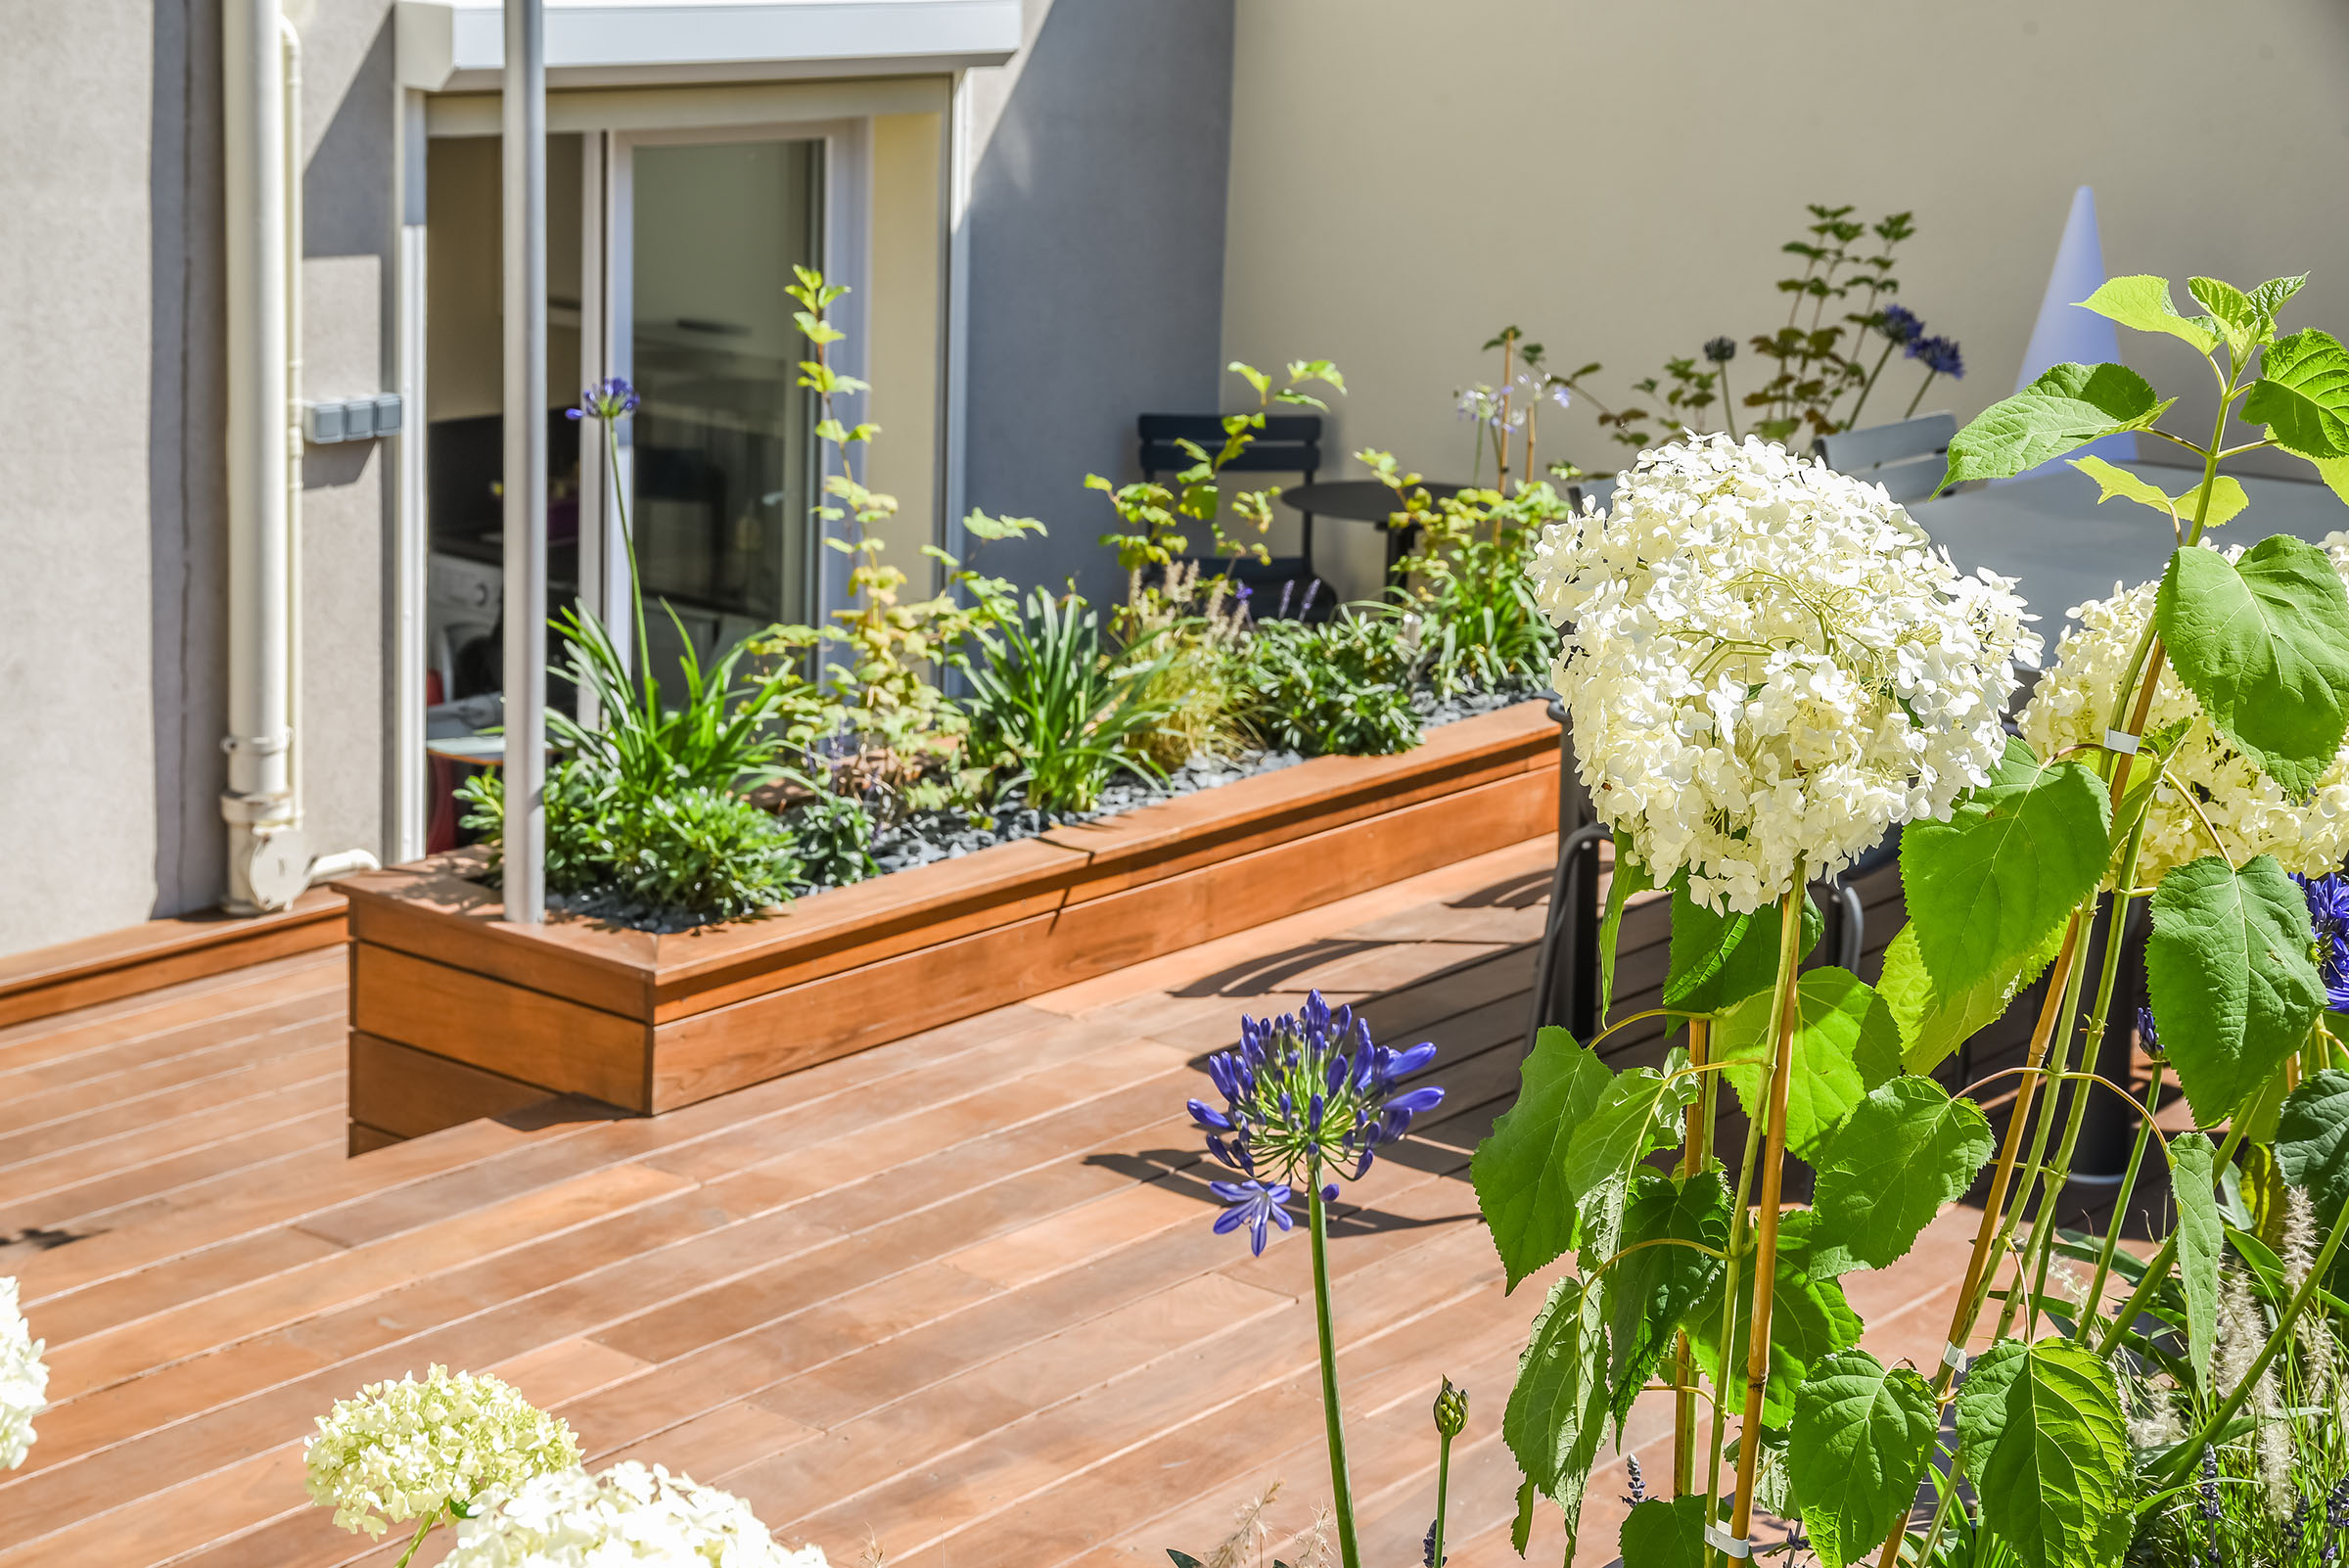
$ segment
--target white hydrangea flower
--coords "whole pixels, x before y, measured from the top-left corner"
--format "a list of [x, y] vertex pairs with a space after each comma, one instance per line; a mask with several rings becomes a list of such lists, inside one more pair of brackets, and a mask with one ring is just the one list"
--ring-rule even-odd
[[435, 1364], [421, 1383], [411, 1376], [368, 1385], [356, 1396], [337, 1403], [305, 1446], [306, 1487], [314, 1502], [334, 1507], [336, 1525], [381, 1539], [390, 1524], [436, 1520], [446, 1510], [461, 1509], [491, 1489], [512, 1489], [534, 1477], [578, 1466], [582, 1453], [567, 1423], [535, 1408], [514, 1387], [489, 1374], [453, 1374]]
[[[2239, 864], [2260, 853], [2273, 854], [2284, 870], [2308, 876], [2326, 875], [2349, 859], [2349, 742], [2345, 742], [2308, 799], [2296, 800], [2234, 749], [2208, 722], [2197, 701], [2166, 663], [2145, 721], [2147, 734], [2190, 722], [2168, 764], [2169, 775], [2195, 791], [2231, 860]], [[2022, 715], [2023, 736], [2043, 758], [2067, 747], [2099, 745], [2115, 709], [2118, 688], [2157, 596], [2158, 582], [2147, 582], [2071, 610], [2080, 624], [2061, 635], [2054, 662]], [[2140, 853], [2138, 882], [2148, 887], [2176, 865], [2218, 853], [2192, 810], [2170, 783], [2155, 785]], [[2349, 583], [2349, 532], [2333, 532], [2323, 543], [2337, 570]], [[2226, 552], [2231, 562], [2242, 554], [2238, 546]]]
[[1570, 711], [1580, 773], [1599, 815], [1661, 884], [1686, 867], [1691, 898], [1711, 907], [1749, 912], [1790, 891], [1798, 862], [1814, 877], [1837, 873], [1902, 821], [1947, 815], [1961, 792], [1986, 781], [2004, 746], [2001, 717], [2017, 684], [2016, 663], [2036, 665], [2042, 644], [2009, 578], [1962, 574], [1887, 493], [1758, 439], [1713, 435], [1655, 449], [1619, 478], [1611, 508], [1549, 526], [1532, 569], [1543, 607], [1564, 627], [1555, 681]]
[[537, 1477], [499, 1497], [460, 1525], [458, 1543], [442, 1568], [616, 1568], [628, 1563], [657, 1563], [668, 1568], [827, 1568], [823, 1552], [812, 1545], [793, 1552], [778, 1545], [742, 1498], [628, 1460], [593, 1477], [578, 1469]]
[[43, 1360], [44, 1343], [31, 1337], [29, 1325], [19, 1307], [19, 1284], [14, 1277], [0, 1278], [0, 1471], [20, 1467], [35, 1438], [32, 1420], [45, 1407], [48, 1370]]

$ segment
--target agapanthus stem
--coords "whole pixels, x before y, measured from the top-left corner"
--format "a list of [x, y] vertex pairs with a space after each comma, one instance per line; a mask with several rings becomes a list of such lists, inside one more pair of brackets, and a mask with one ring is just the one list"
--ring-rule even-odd
[[1865, 382], [1853, 407], [1842, 428], [1847, 431], [1857, 428], [1858, 416], [1893, 352], [1899, 344], [1893, 341], [1888, 341], [1876, 366]]
[[1448, 1505], [1449, 1464], [1452, 1439], [1450, 1433], [1439, 1430], [1439, 1469], [1437, 1481], [1436, 1505], [1427, 1568], [1442, 1568], [1446, 1560], [1445, 1545]]
[[1309, 1170], [1309, 1222], [1322, 1395], [1333, 1496], [1333, 1504], [1342, 1568], [1360, 1568], [1336, 1369], [1336, 1355], [1328, 1280], [1325, 1206], [1321, 1192], [1320, 1169], [1317, 1164]]
[[1760, 1454], [1765, 1400], [1770, 1368], [1770, 1335], [1779, 1224], [1793, 1042], [1800, 1022], [1799, 972], [1806, 880], [1799, 860], [1781, 914], [1781, 935], [1774, 1011], [1775, 1045], [1766, 1106], [1752, 1308], [1748, 1334], [1747, 1380], [1730, 1533], [1741, 1540], [1750, 1534], [1755, 1478]]
[[1921, 402], [1925, 392], [1932, 384], [1938, 373], [1929, 369], [1926, 377], [1919, 387], [1903, 416], [1904, 420], [1913, 417], [1916, 409]]
[[656, 690], [652, 673], [647, 625], [642, 603], [642, 585], [620, 463], [616, 420], [604, 419], [607, 444], [607, 470], [629, 573], [629, 594], [635, 633], [635, 655], [644, 695], [644, 714], [648, 722], [658, 720]]

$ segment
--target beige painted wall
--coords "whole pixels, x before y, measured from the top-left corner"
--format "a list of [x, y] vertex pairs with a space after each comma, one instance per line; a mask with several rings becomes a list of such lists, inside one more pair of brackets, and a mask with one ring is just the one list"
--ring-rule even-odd
[[[2012, 390], [2075, 185], [2096, 188], [2107, 270], [2189, 274], [2253, 281], [2287, 271], [2314, 274], [2286, 322], [2349, 330], [2349, 7], [2336, 0], [1787, 0], [1616, 6], [1570, 0], [1240, 0], [1222, 336], [1227, 358], [1330, 356], [1351, 378], [1337, 427], [1348, 449], [1379, 444], [1437, 478], [1466, 465], [1469, 432], [1451, 413], [1453, 389], [1497, 370], [1477, 348], [1503, 323], [1517, 322], [1564, 367], [1600, 359], [1613, 390], [1721, 332], [1743, 339], [1784, 318], [1774, 289], [1807, 203], [1855, 204], [1865, 216], [1911, 208], [1919, 230], [1901, 264], [1905, 300], [1963, 345], [1970, 374], [1927, 400], [1966, 416]], [[2123, 335], [2123, 356], [2183, 398], [2181, 418], [2208, 427], [2208, 378], [2183, 345]], [[1580, 408], [1543, 444], [1588, 466], [1618, 461]]]

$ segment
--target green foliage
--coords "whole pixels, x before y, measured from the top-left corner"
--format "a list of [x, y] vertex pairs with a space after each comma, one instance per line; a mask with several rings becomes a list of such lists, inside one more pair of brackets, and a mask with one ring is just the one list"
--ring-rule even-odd
[[2125, 1423], [2111, 1370], [2090, 1351], [2059, 1339], [2034, 1343], [2003, 1342], [1975, 1362], [1958, 1396], [1958, 1423], [1964, 1468], [1980, 1496], [1983, 1520], [2032, 1568], [2108, 1568], [2127, 1540], [2131, 1520], [2123, 1489], [2129, 1457]]
[[1566, 1181], [1566, 1156], [1571, 1139], [1613, 1081], [1610, 1072], [1564, 1029], [1544, 1028], [1538, 1033], [1535, 1048], [1521, 1064], [1519, 1087], [1511, 1108], [1500, 1115], [1473, 1154], [1470, 1171], [1480, 1207], [1504, 1266], [1509, 1290], [1575, 1245], [1581, 1194]]
[[2280, 534], [2255, 545], [2234, 564], [2208, 548], [2185, 547], [2174, 553], [2157, 597], [2154, 620], [2179, 674], [2219, 732], [2290, 794], [2307, 794], [2332, 762], [2349, 728], [2349, 595], [2325, 549]]
[[1669, 1177], [1649, 1169], [1635, 1172], [1625, 1209], [1618, 1256], [1606, 1274], [1606, 1323], [1610, 1342], [1609, 1406], [1619, 1436], [1632, 1405], [1695, 1309], [1715, 1287], [1729, 1243], [1730, 1196], [1718, 1166], [1710, 1165], [1686, 1177]]
[[[997, 647], [997, 631], [1020, 615], [1016, 592], [1007, 580], [983, 575], [935, 545], [922, 550], [938, 566], [938, 590], [925, 596], [912, 592], [912, 577], [887, 560], [881, 529], [898, 513], [898, 499], [868, 487], [856, 478], [856, 458], [881, 431], [868, 421], [850, 428], [838, 414], [836, 399], [870, 388], [831, 366], [829, 349], [847, 335], [829, 321], [829, 307], [850, 291], [799, 265], [786, 292], [801, 307], [794, 316], [813, 354], [799, 364], [798, 384], [817, 395], [822, 497], [812, 512], [827, 547], [850, 558], [850, 605], [834, 612], [830, 626], [777, 625], [760, 635], [755, 650], [789, 666], [821, 659], [831, 707], [827, 735], [846, 732], [856, 753], [851, 771], [898, 806], [943, 804], [944, 796], [923, 782], [952, 767], [968, 720], [939, 683], [948, 671], [966, 676]], [[964, 533], [982, 543], [1045, 532], [1041, 522], [974, 512], [963, 521]]]
[[1169, 569], [1191, 548], [1191, 530], [1203, 526], [1211, 535], [1215, 555], [1230, 564], [1244, 558], [1269, 559], [1261, 536], [1268, 530], [1277, 486], [1240, 493], [1232, 501], [1231, 512], [1257, 538], [1226, 528], [1219, 479], [1222, 470], [1253, 443], [1266, 425], [1267, 411], [1276, 405], [1327, 408], [1325, 403], [1305, 389], [1317, 384], [1344, 394], [1343, 375], [1327, 360], [1299, 360], [1287, 364], [1285, 382], [1276, 389], [1269, 374], [1235, 360], [1226, 369], [1247, 382], [1258, 399], [1254, 410], [1221, 417], [1224, 440], [1215, 453], [1187, 439], [1176, 443], [1192, 461], [1170, 484], [1144, 481], [1120, 487], [1098, 475], [1087, 475], [1084, 486], [1108, 494], [1123, 529], [1101, 534], [1100, 542], [1115, 549], [1122, 569], [1135, 575], [1147, 568]]
[[2222, 526], [2248, 506], [2248, 496], [2237, 480], [2228, 476], [2217, 477], [2175, 497], [2133, 473], [2094, 456], [2069, 460], [2069, 465], [2097, 483], [2099, 489], [2098, 505], [2117, 496], [2161, 512], [2171, 519], [2174, 530], [2182, 528], [2185, 521], [2201, 515], [2205, 529]]
[[1598, 1018], [1603, 1023], [1612, 1007], [1618, 940], [1624, 914], [1631, 899], [1636, 894], [1653, 890], [1654, 884], [1644, 866], [1632, 856], [1628, 846], [1617, 846], [1598, 939], [1600, 992]]
[[2285, 1097], [2275, 1139], [2275, 1154], [2284, 1180], [2308, 1194], [2321, 1222], [2329, 1224], [2349, 1202], [2349, 1072], [2328, 1067], [2313, 1075]]
[[1874, 1087], [1826, 1137], [1819, 1151], [1815, 1235], [1865, 1268], [1886, 1268], [1907, 1254], [1928, 1222], [1965, 1191], [1991, 1156], [1996, 1142], [1986, 1117], [1971, 1101], [1955, 1100], [1932, 1079], [1902, 1075]]
[[1547, 483], [1521, 484], [1506, 499], [1497, 489], [1468, 489], [1439, 500], [1432, 497], [1417, 474], [1402, 473], [1389, 452], [1365, 450], [1357, 454], [1395, 494], [1396, 508], [1388, 523], [1411, 543], [1397, 565], [1405, 585], [1396, 591], [1404, 606], [1420, 620], [1425, 676], [1439, 697], [1465, 691], [1534, 690], [1546, 680], [1556, 653], [1557, 635], [1535, 598], [1529, 566], [1543, 527], [1570, 513], [1566, 503]]
[[[1864, 1326], [1834, 1278], [1817, 1266], [1803, 1237], [1782, 1234], [1773, 1272], [1768, 1382], [1763, 1408], [1765, 1425], [1783, 1427], [1793, 1415], [1796, 1393], [1817, 1363], [1858, 1344]], [[1701, 1363], [1710, 1366], [1720, 1363], [1726, 1269], [1686, 1320]], [[1741, 1391], [1752, 1317], [1753, 1254], [1745, 1255], [1735, 1304], [1728, 1363]]]
[[1968, 794], [1946, 822], [1920, 820], [1904, 829], [1900, 854], [1903, 886], [1918, 952], [1935, 985], [1944, 994], [1959, 994], [2007, 971], [2015, 954], [2032, 952], [2096, 887], [2105, 872], [2109, 824], [2107, 790], [2092, 770], [2078, 760], [2044, 763], [2016, 737], [1987, 785]]
[[1569, 1188], [1579, 1193], [1592, 1192], [1636, 1167], [1650, 1153], [1679, 1136], [1681, 1112], [1697, 1099], [1697, 1084], [1685, 1074], [1686, 1052], [1677, 1050], [1668, 1055], [1662, 1068], [1640, 1067], [1616, 1074], [1568, 1141], [1563, 1176]]
[[1144, 589], [1138, 572], [1130, 576], [1128, 601], [1115, 612], [1114, 633], [1127, 645], [1148, 645], [1156, 655], [1142, 692], [1146, 701], [1163, 710], [1161, 719], [1136, 738], [1140, 751], [1161, 768], [1171, 770], [1199, 756], [1229, 756], [1246, 743], [1235, 718], [1231, 670], [1249, 636], [1244, 605], [1233, 600], [1225, 576], [1205, 575], [1197, 563], [1178, 562], [1168, 569], [1158, 589]]
[[[1827, 1137], [1872, 1090], [1900, 1074], [1900, 1038], [1889, 1009], [1874, 992], [1848, 972], [1831, 966], [1802, 975], [1798, 991], [1798, 1024], [1793, 1040], [1787, 1123], [1787, 1147], [1810, 1160]], [[1722, 1016], [1714, 1031], [1713, 1060], [1729, 1065], [1723, 1074], [1734, 1086], [1750, 1117], [1759, 1119], [1774, 1043], [1772, 1034], [1775, 995], [1768, 990], [1746, 998]]]
[[1415, 657], [1400, 619], [1379, 607], [1353, 607], [1326, 623], [1280, 621], [1260, 623], [1235, 663], [1232, 683], [1237, 719], [1266, 747], [1317, 755], [1390, 756], [1418, 746], [1421, 726], [1412, 705], [1411, 679]]
[[2175, 402], [2161, 400], [2141, 375], [2117, 363], [2091, 367], [2068, 362], [2050, 369], [2022, 391], [1983, 411], [1953, 439], [1944, 484], [2017, 474], [2107, 435], [2148, 428]]
[[860, 799], [819, 791], [793, 808], [788, 817], [802, 858], [804, 883], [814, 889], [851, 885], [880, 874], [880, 868], [869, 851], [877, 828], [870, 811]]
[[2172, 1166], [2172, 1185], [2178, 1212], [2179, 1270], [2186, 1310], [2189, 1359], [2197, 1386], [2209, 1390], [2217, 1326], [2220, 1269], [2225, 1248], [2223, 1223], [2214, 1195], [2213, 1149], [2205, 1138], [2191, 1130], [2173, 1139], [2169, 1147]]
[[1878, 1547], [1893, 1522], [1907, 1513], [1914, 1498], [1939, 1428], [1938, 1407], [1931, 1390], [1916, 1372], [1907, 1367], [1887, 1368], [1866, 1351], [1852, 1349], [1823, 1358], [1797, 1391], [1789, 1447], [1790, 1475], [1813, 1546], [1826, 1568], [1841, 1568]]
[[1568, 1277], [1555, 1284], [1534, 1325], [1503, 1417], [1503, 1438], [1525, 1477], [1563, 1508], [1570, 1539], [1578, 1528], [1583, 1498], [1606, 1418], [1605, 1335], [1598, 1317], [1599, 1303], [1579, 1279]]
[[1113, 658], [1104, 646], [1096, 614], [1074, 596], [1065, 604], [1038, 589], [1031, 595], [1024, 618], [1001, 627], [1001, 650], [991, 665], [972, 670], [974, 750], [1009, 784], [1023, 785], [1030, 804], [1048, 812], [1090, 811], [1105, 785], [1121, 771], [1153, 782], [1164, 776], [1139, 742], [1168, 710], [1165, 701], [1151, 698], [1148, 686], [1159, 666], [1146, 662], [1147, 645]]
[[[1702, 906], [1687, 895], [1684, 876], [1673, 879], [1669, 965], [1661, 995], [1666, 1006], [1706, 1013], [1723, 1013], [1747, 998], [1768, 991], [1776, 979], [1783, 915], [1777, 905], [1768, 905], [1749, 914], [1727, 914]], [[1824, 929], [1823, 914], [1805, 892], [1799, 953], [1806, 958], [1816, 948]]]
[[2162, 1043], [2200, 1125], [2214, 1126], [2242, 1104], [2303, 1041], [2325, 1006], [2326, 989], [2310, 955], [2314, 942], [2304, 897], [2271, 856], [2259, 855], [2238, 869], [2214, 855], [2173, 869], [2154, 894], [2146, 959], [2150, 997]]
[[2262, 356], [2262, 377], [2253, 383], [2242, 408], [2247, 422], [2268, 425], [2277, 443], [2309, 459], [2349, 457], [2349, 351], [2329, 334], [2311, 328], [2271, 342]]
[[2172, 303], [2168, 281], [2157, 277], [2139, 275], [2106, 280], [2081, 305], [2136, 330], [2168, 334], [2188, 344], [2198, 352], [2209, 353], [2221, 339], [2214, 323], [2207, 319], [2183, 317]]
[[1704, 1568], [1711, 1551], [1703, 1543], [1704, 1500], [1700, 1495], [1672, 1499], [1650, 1498], [1628, 1512], [1620, 1528], [1619, 1541], [1623, 1568]]
[[2003, 1016], [2014, 996], [2049, 967], [2061, 947], [2062, 928], [2051, 930], [2040, 945], [2017, 958], [2009, 953], [1996, 973], [1963, 990], [1946, 991], [1938, 986], [1922, 960], [1913, 925], [1905, 925], [1887, 945], [1877, 991], [1891, 1011], [1901, 1038], [1903, 1063], [1909, 1073], [1929, 1074], [1974, 1035]]

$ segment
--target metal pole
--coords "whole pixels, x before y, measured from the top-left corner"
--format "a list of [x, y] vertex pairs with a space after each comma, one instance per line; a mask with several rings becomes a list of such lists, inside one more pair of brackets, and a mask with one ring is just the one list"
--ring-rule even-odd
[[547, 571], [546, 202], [544, 35], [543, 0], [506, 0], [502, 104], [504, 235], [503, 450], [505, 814], [503, 828], [503, 897], [507, 921], [539, 924], [544, 914], [544, 812]]

